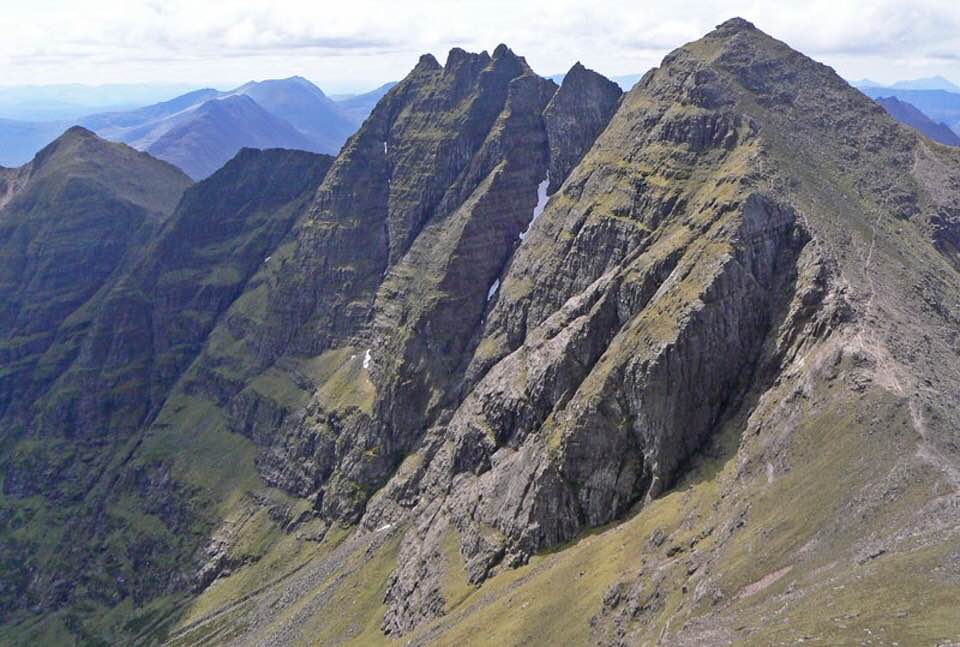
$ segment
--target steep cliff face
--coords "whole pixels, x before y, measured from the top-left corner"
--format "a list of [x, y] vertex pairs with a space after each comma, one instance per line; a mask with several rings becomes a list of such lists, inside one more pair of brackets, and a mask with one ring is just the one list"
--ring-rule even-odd
[[619, 85], [577, 62], [565, 75], [561, 86], [544, 111], [544, 118], [550, 150], [550, 180], [547, 190], [550, 195], [557, 190], [606, 126], [616, 110], [622, 93]]
[[111, 288], [88, 303], [85, 317], [76, 323], [85, 331], [74, 363], [58, 378], [57, 391], [77, 393], [71, 401], [60, 397], [61, 419], [45, 423], [50, 428], [75, 428], [77, 434], [96, 429], [109, 429], [114, 436], [132, 433], [154, 414], [174, 382], [200, 352], [208, 334], [290, 228], [331, 163], [333, 158], [297, 151], [244, 149], [212, 178], [187, 191], [174, 213], [133, 265]]
[[[266, 481], [302, 496], [315, 496], [323, 517], [357, 520], [369, 495], [381, 486], [458, 388], [469, 346], [487, 307], [488, 295], [530, 220], [537, 201], [537, 189], [547, 174], [548, 149], [542, 113], [557, 87], [532, 73], [524, 60], [502, 45], [490, 55], [452, 50], [444, 67], [425, 56], [411, 74], [386, 95], [358, 134], [349, 141], [287, 245], [281, 248], [268, 269], [276, 267], [269, 294], [249, 295], [240, 301], [245, 324], [234, 326], [232, 342], [249, 351], [249, 360], [240, 363], [226, 394], [233, 426], [268, 448], [258, 463]], [[276, 372], [285, 362], [307, 363], [316, 370], [316, 386], [292, 408], [254, 386], [242, 386], [242, 376]]]
[[[458, 531], [470, 581], [480, 582], [502, 561], [517, 566], [533, 553], [569, 540], [585, 528], [615, 520], [637, 502], [657, 496], [674, 482], [681, 466], [702, 444], [751, 376], [768, 330], [780, 311], [799, 256], [808, 239], [791, 207], [780, 203], [747, 173], [760, 145], [758, 128], [729, 101], [709, 97], [721, 89], [692, 62], [659, 72], [628, 96], [596, 145], [553, 198], [512, 262], [468, 372], [477, 382], [447, 425], [437, 428], [418, 479], [422, 495], [414, 500], [420, 517], [431, 521], [409, 535], [389, 598], [393, 606], [386, 627], [406, 631], [419, 619], [414, 601], [433, 582], [430, 557], [440, 546], [429, 536], [440, 514]], [[699, 73], [704, 77], [700, 84], [687, 81]]]
[[0, 208], [4, 207], [20, 190], [29, 176], [31, 167], [30, 163], [18, 168], [10, 168], [0, 167]]

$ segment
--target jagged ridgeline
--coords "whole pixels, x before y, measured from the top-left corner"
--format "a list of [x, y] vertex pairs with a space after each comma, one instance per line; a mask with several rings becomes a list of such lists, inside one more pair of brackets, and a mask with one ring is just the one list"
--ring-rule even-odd
[[624, 96], [614, 84], [577, 63], [556, 87], [505, 46], [480, 55], [453, 49], [443, 67], [429, 54], [387, 94], [335, 159], [303, 152], [245, 150], [210, 178], [195, 185], [169, 165], [74, 128], [21, 169], [0, 169], [0, 643], [43, 644], [768, 644], [798, 640], [857, 645], [866, 638], [932, 645], [960, 636], [960, 408], [960, 154], [901, 126], [831, 71], [737, 18], [672, 53]]

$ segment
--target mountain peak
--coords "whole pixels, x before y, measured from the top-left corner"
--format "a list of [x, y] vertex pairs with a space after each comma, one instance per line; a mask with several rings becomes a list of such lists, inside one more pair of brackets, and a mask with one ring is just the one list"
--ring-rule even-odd
[[580, 160], [612, 117], [619, 103], [623, 91], [617, 84], [598, 73], [585, 67], [578, 60], [564, 76], [562, 84], [551, 99], [543, 114], [551, 153], [550, 160], [548, 194], [557, 191], [569, 173]]
[[[581, 62], [577, 61], [564, 76], [563, 85], [567, 85], [570, 83], [577, 83], [581, 79], [590, 79], [609, 86], [616, 86], [616, 83], [599, 73], [583, 65]], [[618, 98], [620, 93], [618, 85], [616, 92]]]
[[478, 54], [469, 52], [459, 47], [455, 47], [450, 50], [445, 64], [444, 69], [448, 71], [458, 69], [464, 65], [469, 61], [479, 63], [481, 67], [486, 65], [490, 60], [489, 54], [485, 51]]
[[441, 66], [435, 57], [431, 53], [427, 53], [420, 56], [417, 64], [414, 69], [429, 70], [436, 70], [441, 68]]
[[69, 157], [75, 161], [85, 156], [90, 152], [113, 147], [123, 147], [123, 145], [110, 143], [100, 138], [93, 132], [79, 125], [74, 125], [38, 152], [33, 159], [32, 164], [34, 170], [42, 169], [51, 159]]
[[730, 35], [744, 31], [758, 31], [754, 24], [740, 17], [734, 17], [716, 26], [715, 33], [720, 32], [720, 35]]
[[82, 126], [74, 125], [67, 129], [63, 134], [60, 139], [84, 138], [85, 139], [98, 139], [97, 135], [90, 130]]
[[494, 59], [498, 59], [510, 55], [515, 56], [515, 55], [506, 44], [501, 43], [494, 49], [493, 56]]

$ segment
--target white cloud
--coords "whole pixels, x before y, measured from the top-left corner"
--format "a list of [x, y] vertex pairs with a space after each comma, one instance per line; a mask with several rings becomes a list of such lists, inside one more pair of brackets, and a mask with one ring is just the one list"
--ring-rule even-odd
[[670, 49], [698, 37], [724, 19], [740, 14], [780, 39], [835, 67], [845, 76], [872, 76], [884, 81], [907, 75], [941, 73], [960, 81], [960, 6], [939, 0], [854, 2], [850, 0], [786, 0], [774, 3], [755, 0], [735, 0], [718, 7], [716, 2], [678, 0], [635, 3], [607, 0], [449, 1], [414, 0], [390, 2], [374, 0], [317, 1], [221, 0], [213, 3], [194, 0], [31, 0], [0, 0], [0, 25], [5, 25], [0, 43], [0, 79], [7, 84], [35, 82], [88, 82], [181, 81], [233, 83], [248, 79], [302, 74], [330, 88], [362, 87], [401, 77], [424, 51], [431, 51], [442, 61], [448, 48], [455, 45], [474, 50], [491, 48], [504, 41], [544, 74], [565, 71], [576, 59], [607, 74], [639, 73], [656, 64]]

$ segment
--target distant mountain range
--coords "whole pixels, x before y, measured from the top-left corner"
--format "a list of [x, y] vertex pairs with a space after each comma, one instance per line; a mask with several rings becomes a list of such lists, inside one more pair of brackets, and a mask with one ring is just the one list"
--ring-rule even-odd
[[36, 121], [72, 120], [96, 112], [126, 110], [160, 101], [196, 89], [196, 85], [179, 83], [174, 84], [138, 83], [134, 84], [110, 84], [94, 86], [73, 84], [0, 86], [0, 119]]
[[335, 98], [338, 108], [357, 123], [362, 123], [371, 112], [378, 102], [390, 89], [396, 85], [396, 82], [389, 82], [367, 93], [350, 95], [342, 95]]
[[335, 154], [393, 84], [387, 84], [369, 93], [352, 96], [338, 102], [326, 96], [321, 89], [301, 76], [286, 79], [251, 82], [226, 92], [210, 89], [195, 90], [166, 101], [135, 109], [97, 113], [69, 121], [34, 121], [0, 120], [0, 165], [11, 166], [22, 164], [71, 125], [78, 124], [109, 140], [122, 142], [176, 165], [196, 180], [208, 177], [242, 148], [287, 148]]
[[934, 76], [909, 80], [903, 80], [895, 82], [891, 84], [886, 84], [866, 78], [856, 81], [851, 81], [851, 85], [859, 89], [883, 87], [898, 90], [941, 90], [960, 93], [960, 87], [949, 80], [942, 76]]
[[960, 145], [960, 87], [941, 75], [910, 80], [903, 80], [887, 85], [866, 78], [850, 83], [868, 96], [876, 100], [897, 120], [922, 132], [933, 140], [950, 145]]
[[860, 87], [861, 92], [875, 99], [883, 97], [894, 97], [900, 101], [908, 103], [917, 109], [934, 122], [938, 122], [945, 125], [956, 134], [960, 134], [960, 92], [952, 92], [944, 90], [920, 90], [900, 89], [893, 87]]
[[890, 97], [879, 97], [875, 100], [896, 120], [921, 132], [934, 141], [953, 146], [960, 146], [960, 136], [943, 123], [935, 122], [921, 111], [911, 104], [892, 96]]
[[891, 87], [898, 89], [909, 90], [943, 90], [953, 92], [960, 92], [960, 87], [942, 76], [931, 77], [905, 81], [901, 81], [894, 83]]

